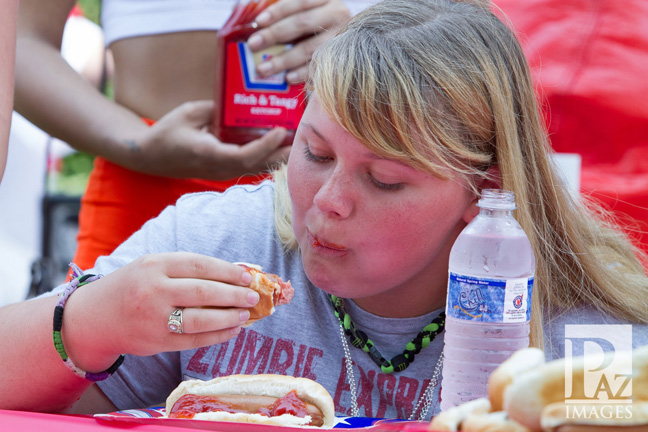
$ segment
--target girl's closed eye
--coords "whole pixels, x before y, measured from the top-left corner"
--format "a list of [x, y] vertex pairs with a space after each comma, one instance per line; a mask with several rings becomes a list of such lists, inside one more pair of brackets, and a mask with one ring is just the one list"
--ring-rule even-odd
[[370, 181], [372, 185], [379, 189], [387, 191], [395, 191], [400, 190], [404, 188], [405, 184], [401, 182], [393, 183], [388, 183], [380, 181], [373, 175], [370, 173], [366, 173], [367, 177]]
[[306, 159], [313, 162], [320, 163], [325, 162], [331, 160], [331, 158], [329, 157], [323, 156], [319, 156], [312, 153], [308, 145], [304, 146], [304, 151]]
[[[405, 184], [401, 182], [396, 182], [392, 183], [385, 181], [381, 181], [376, 177], [381, 177], [375, 175], [370, 172], [367, 172], [365, 177], [369, 180], [370, 184], [380, 190], [389, 191], [395, 191], [400, 190], [404, 188]], [[309, 161], [316, 163], [325, 163], [331, 161], [333, 158], [329, 156], [323, 156], [313, 153], [309, 145], [304, 145], [304, 152], [305, 158]]]

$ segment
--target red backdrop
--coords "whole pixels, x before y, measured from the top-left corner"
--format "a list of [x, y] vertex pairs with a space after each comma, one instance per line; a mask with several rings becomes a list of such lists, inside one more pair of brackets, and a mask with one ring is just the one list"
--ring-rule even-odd
[[559, 152], [579, 153], [582, 157], [581, 194], [594, 198], [619, 217], [628, 233], [648, 252], [648, 0], [494, 0], [496, 4], [512, 22], [530, 63], [553, 146]]

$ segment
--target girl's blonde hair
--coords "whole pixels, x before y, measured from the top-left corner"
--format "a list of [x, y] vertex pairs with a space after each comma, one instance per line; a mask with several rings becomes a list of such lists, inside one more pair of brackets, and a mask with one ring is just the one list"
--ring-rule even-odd
[[[464, 177], [477, 193], [476, 182], [498, 169], [502, 188], [515, 192], [517, 207], [516, 217], [528, 235], [535, 252], [536, 272], [532, 306], [535, 311], [574, 307], [579, 302], [589, 303], [619, 318], [636, 322], [648, 322], [648, 280], [637, 257], [638, 252], [600, 211], [584, 207], [570, 196], [557, 178], [549, 158], [550, 149], [540, 116], [526, 59], [513, 33], [481, 2], [441, 0], [384, 0], [355, 17], [342, 32], [319, 49], [313, 57], [308, 87], [331, 117], [369, 149], [383, 157], [403, 161], [416, 168], [448, 179], [450, 173]], [[277, 182], [277, 228], [287, 247], [297, 247], [290, 225], [290, 203], [285, 184], [285, 172], [281, 170], [274, 175]], [[543, 347], [542, 313], [533, 313], [531, 329], [531, 345]]]

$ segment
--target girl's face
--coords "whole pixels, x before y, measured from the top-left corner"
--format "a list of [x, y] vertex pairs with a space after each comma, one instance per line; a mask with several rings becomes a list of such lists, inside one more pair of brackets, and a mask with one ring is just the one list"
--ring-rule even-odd
[[449, 250], [464, 225], [475, 196], [463, 182], [443, 180], [398, 162], [379, 157], [330, 119], [313, 94], [297, 131], [288, 164], [288, 185], [292, 203], [292, 223], [301, 251], [305, 272], [313, 284], [329, 293], [345, 298], [352, 298], [362, 307], [372, 312], [388, 316], [418, 315], [445, 305]]

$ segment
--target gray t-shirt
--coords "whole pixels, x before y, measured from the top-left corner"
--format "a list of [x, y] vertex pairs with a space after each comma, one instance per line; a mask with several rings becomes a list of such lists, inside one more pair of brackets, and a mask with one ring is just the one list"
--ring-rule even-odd
[[[351, 416], [350, 387], [348, 383], [339, 325], [325, 292], [312, 285], [304, 273], [299, 252], [285, 252], [275, 232], [273, 217], [274, 184], [267, 181], [259, 185], [236, 186], [223, 193], [202, 193], [187, 195], [145, 225], [110, 256], [100, 258], [91, 273], [107, 274], [144, 254], [173, 251], [188, 251], [212, 256], [232, 262], [243, 261], [257, 264], [291, 282], [296, 292], [290, 305], [278, 307], [274, 314], [241, 331], [237, 337], [223, 344], [185, 351], [163, 353], [148, 357], [128, 356], [115, 375], [98, 385], [119, 409], [138, 408], [163, 404], [167, 396], [183, 379], [205, 379], [239, 373], [250, 374], [268, 373], [307, 377], [315, 380], [327, 388], [333, 398], [337, 416]], [[403, 373], [383, 374], [366, 353], [350, 346], [357, 391], [357, 402], [360, 416], [373, 417], [408, 418], [429, 383], [443, 346], [443, 333], [417, 355], [414, 361]], [[387, 360], [402, 352], [406, 344], [443, 310], [437, 310], [420, 317], [401, 319], [379, 317], [362, 310], [350, 300], [345, 304], [357, 328], [363, 330]], [[562, 328], [568, 322], [591, 323], [614, 321], [586, 308], [562, 316], [547, 329], [548, 357], [563, 356]], [[432, 392], [434, 400], [428, 416], [439, 411], [438, 400], [440, 389], [438, 384]], [[644, 344], [648, 339], [644, 327], [638, 340]]]

